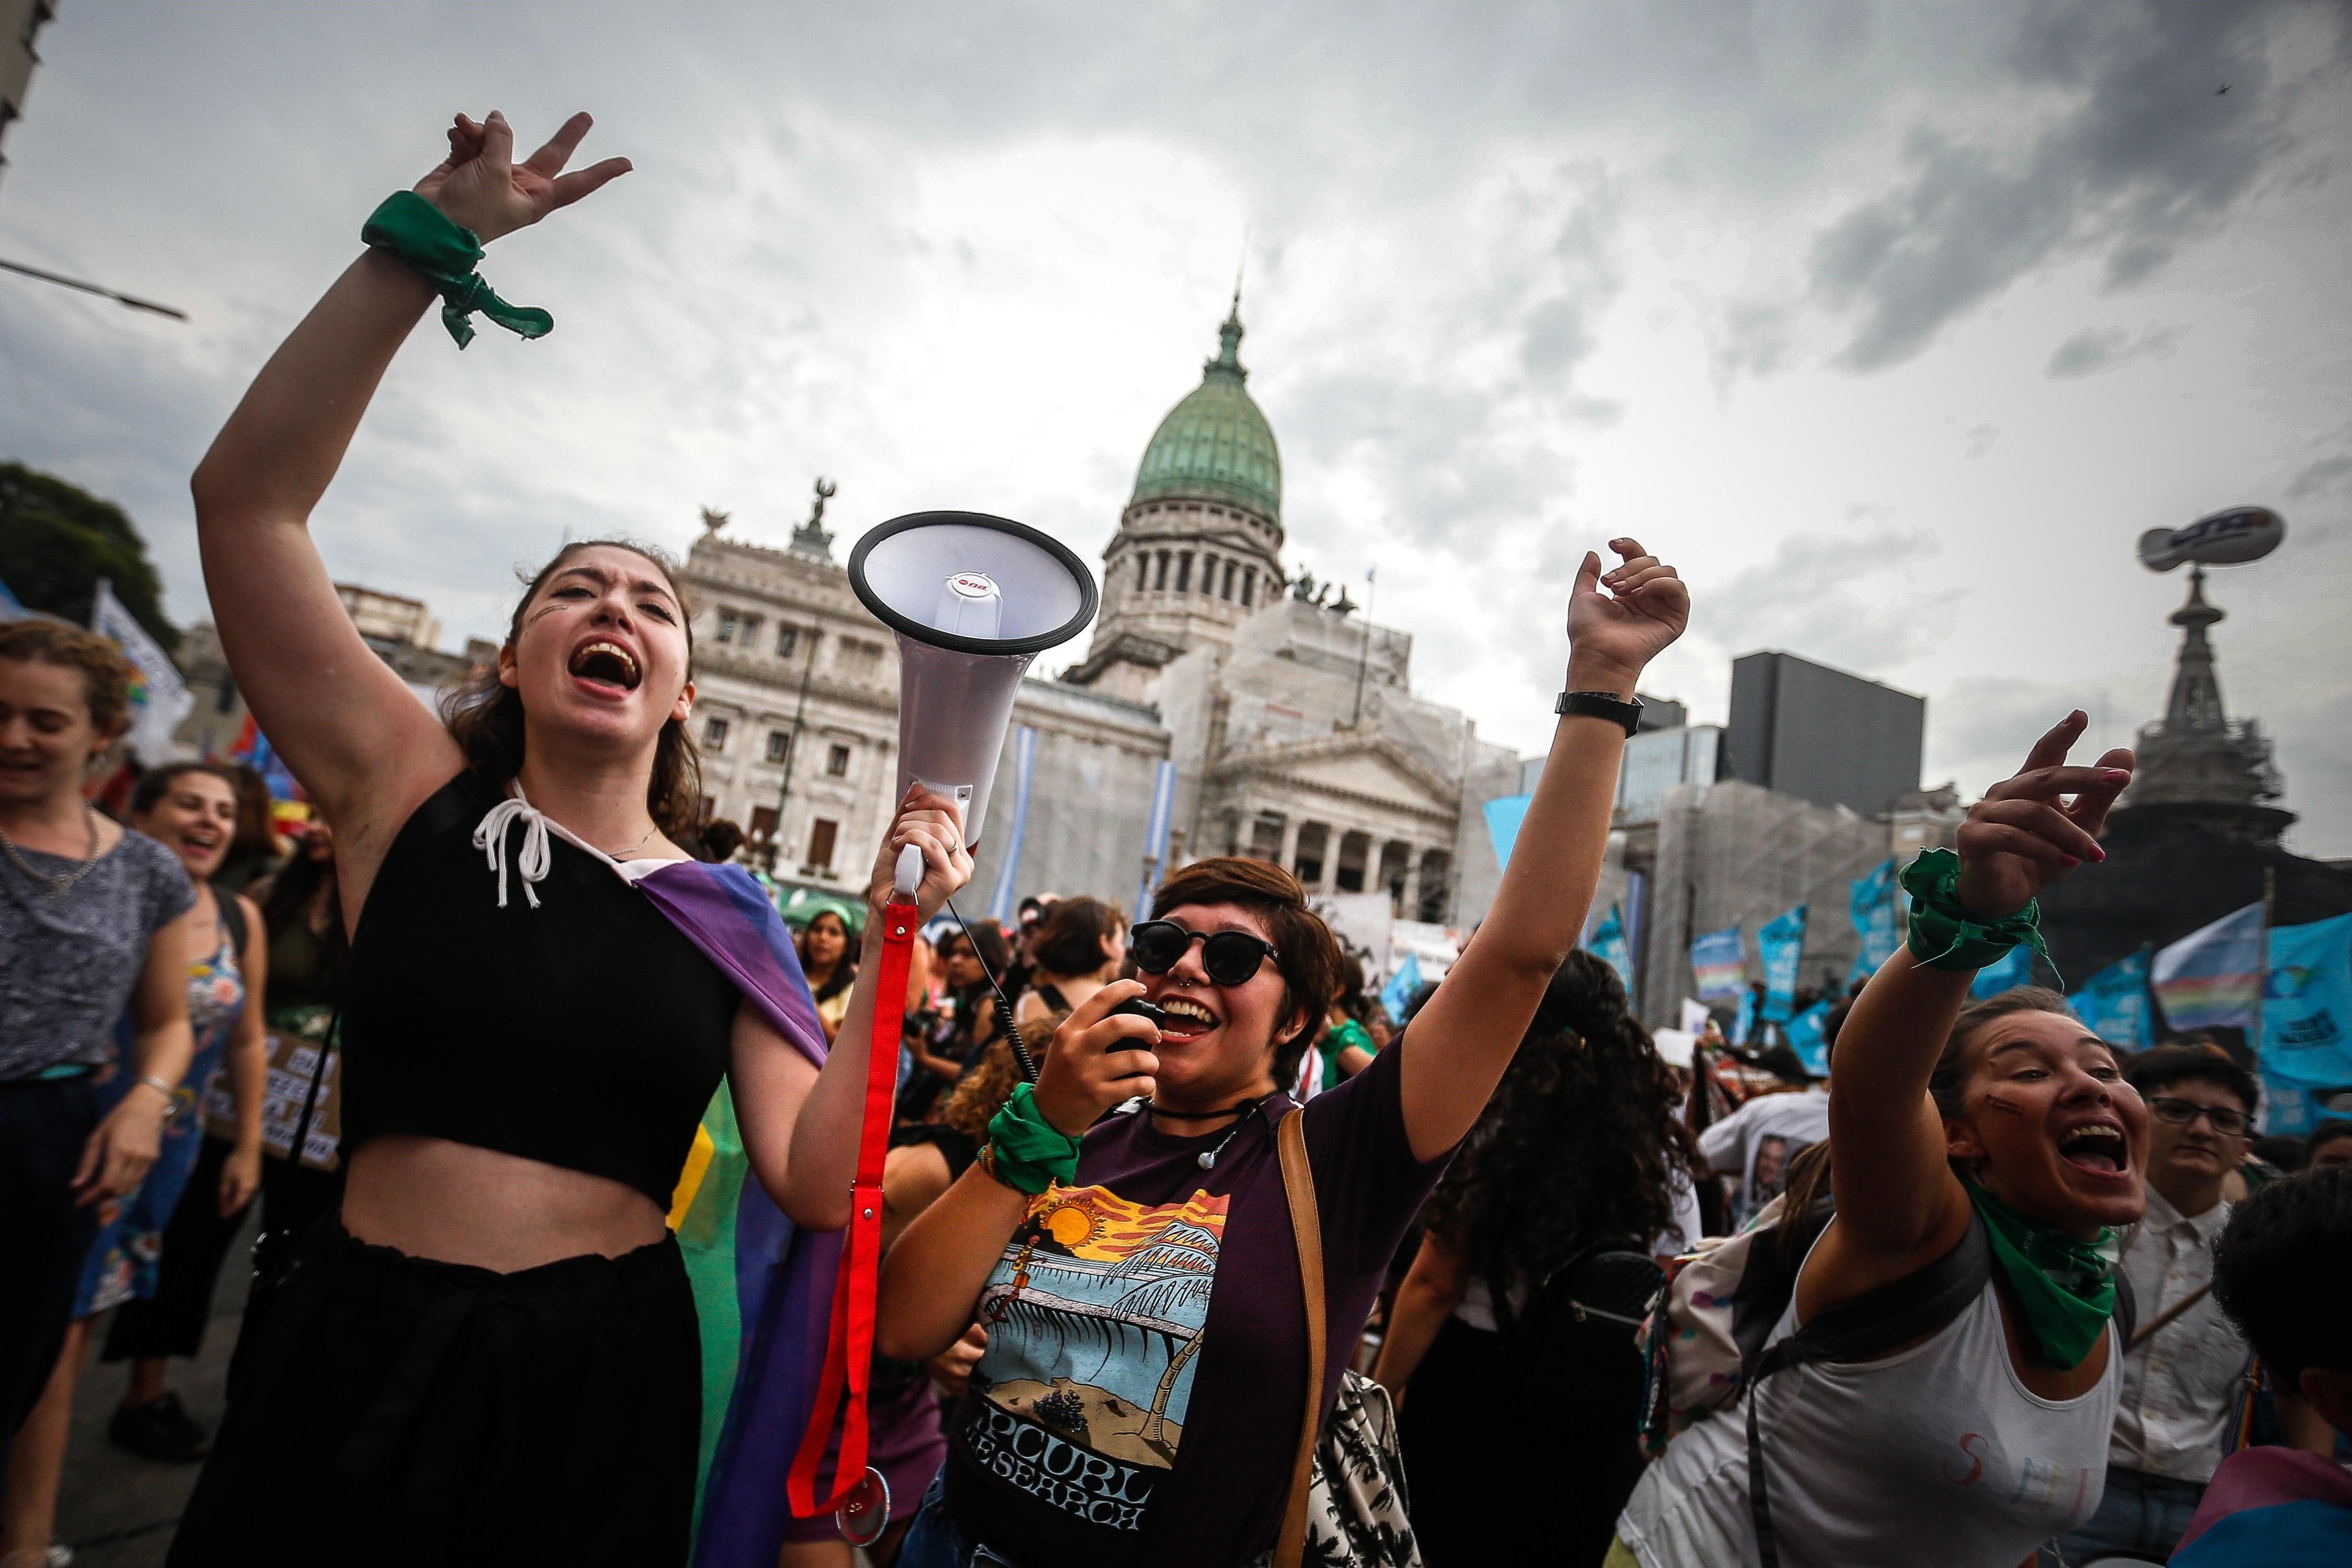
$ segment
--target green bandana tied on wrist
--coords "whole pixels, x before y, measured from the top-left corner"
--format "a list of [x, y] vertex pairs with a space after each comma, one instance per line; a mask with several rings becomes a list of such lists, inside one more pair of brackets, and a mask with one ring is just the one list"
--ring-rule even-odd
[[2003, 957], [2022, 942], [2048, 963], [2050, 958], [2039, 928], [2038, 900], [2031, 900], [2019, 910], [1995, 921], [1982, 921], [1969, 912], [1958, 896], [1960, 861], [1951, 849], [1936, 848], [1924, 851], [1901, 873], [1900, 882], [1912, 900], [1907, 944], [1915, 958], [1926, 965], [1956, 972], [1974, 972]]
[[1080, 1142], [1056, 1130], [1034, 1106], [1034, 1085], [1021, 1083], [989, 1124], [992, 1173], [1011, 1188], [1034, 1196], [1056, 1183], [1066, 1186], [1075, 1184]]
[[412, 191], [402, 191], [381, 203], [362, 230], [362, 243], [393, 257], [431, 282], [445, 301], [441, 316], [446, 328], [461, 350], [473, 339], [475, 330], [468, 317], [477, 310], [528, 341], [551, 331], [553, 319], [546, 310], [512, 306], [500, 299], [474, 269], [484, 253], [477, 234], [457, 224], [425, 197]]
[[2011, 1286], [2024, 1316], [2031, 1357], [2037, 1364], [2067, 1371], [2080, 1365], [2096, 1343], [2116, 1309], [2116, 1291], [2114, 1278], [2120, 1248], [2115, 1229], [2104, 1226], [2096, 1237], [2085, 1241], [2024, 1215], [1971, 1181], [1965, 1183], [1970, 1200], [1985, 1224], [1993, 1255]]

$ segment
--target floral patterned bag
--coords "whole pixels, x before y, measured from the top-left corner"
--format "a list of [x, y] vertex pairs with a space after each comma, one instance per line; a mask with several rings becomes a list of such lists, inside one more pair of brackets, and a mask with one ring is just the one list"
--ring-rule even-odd
[[1331, 1416], [1316, 1431], [1327, 1350], [1319, 1224], [1299, 1113], [1294, 1112], [1280, 1124], [1277, 1143], [1305, 1289], [1309, 1346], [1308, 1401], [1281, 1532], [1252, 1568], [1421, 1568], [1422, 1561], [1409, 1521], [1409, 1503], [1394, 1407], [1387, 1390], [1352, 1369], [1344, 1371]]

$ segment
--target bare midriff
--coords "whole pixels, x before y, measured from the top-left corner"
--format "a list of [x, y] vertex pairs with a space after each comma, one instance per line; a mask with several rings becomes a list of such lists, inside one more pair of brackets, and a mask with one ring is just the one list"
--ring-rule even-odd
[[585, 1254], [616, 1257], [662, 1239], [667, 1215], [644, 1194], [615, 1180], [448, 1140], [409, 1135], [384, 1135], [372, 1139], [352, 1157], [341, 1217], [347, 1231], [357, 1239], [420, 1258], [509, 1273]]

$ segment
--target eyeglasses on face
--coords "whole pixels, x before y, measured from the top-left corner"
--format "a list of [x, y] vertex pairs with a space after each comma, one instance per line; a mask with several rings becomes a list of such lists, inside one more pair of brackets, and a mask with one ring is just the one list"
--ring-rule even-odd
[[1131, 930], [1131, 950], [1138, 968], [1146, 973], [1163, 974], [1179, 963], [1194, 941], [1202, 943], [1202, 966], [1211, 981], [1222, 986], [1238, 986], [1250, 981], [1266, 960], [1280, 958], [1274, 945], [1245, 931], [1227, 931], [1212, 933], [1190, 931], [1171, 921], [1156, 920], [1138, 923]]
[[2242, 1111], [2232, 1109], [2207, 1106], [2180, 1097], [2159, 1097], [2149, 1101], [2149, 1109], [2157, 1119], [2169, 1125], [2187, 1127], [2202, 1115], [2217, 1131], [2226, 1136], [2242, 1135], [2250, 1124], [2250, 1118]]

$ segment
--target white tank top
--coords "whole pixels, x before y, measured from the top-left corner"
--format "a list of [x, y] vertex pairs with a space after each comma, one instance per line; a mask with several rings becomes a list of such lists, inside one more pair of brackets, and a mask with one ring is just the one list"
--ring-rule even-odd
[[[2013, 1568], [2042, 1544], [2089, 1521], [2103, 1492], [2109, 1435], [2117, 1405], [2120, 1349], [2110, 1330], [2107, 1366], [2095, 1388], [2069, 1401], [2046, 1400], [2024, 1387], [2010, 1360], [1995, 1289], [1990, 1282], [1976, 1301], [1937, 1335], [1891, 1357], [1862, 1363], [1808, 1363], [1774, 1374], [1759, 1387], [1759, 1429], [1780, 1561], [1790, 1568]], [[1646, 1568], [1713, 1568], [1759, 1562], [1748, 1510], [1745, 1406], [1734, 1405], [1691, 1426], [1646, 1470], [1619, 1520], [1618, 1533]], [[1793, 1300], [1769, 1338], [1785, 1338], [1796, 1321]]]

